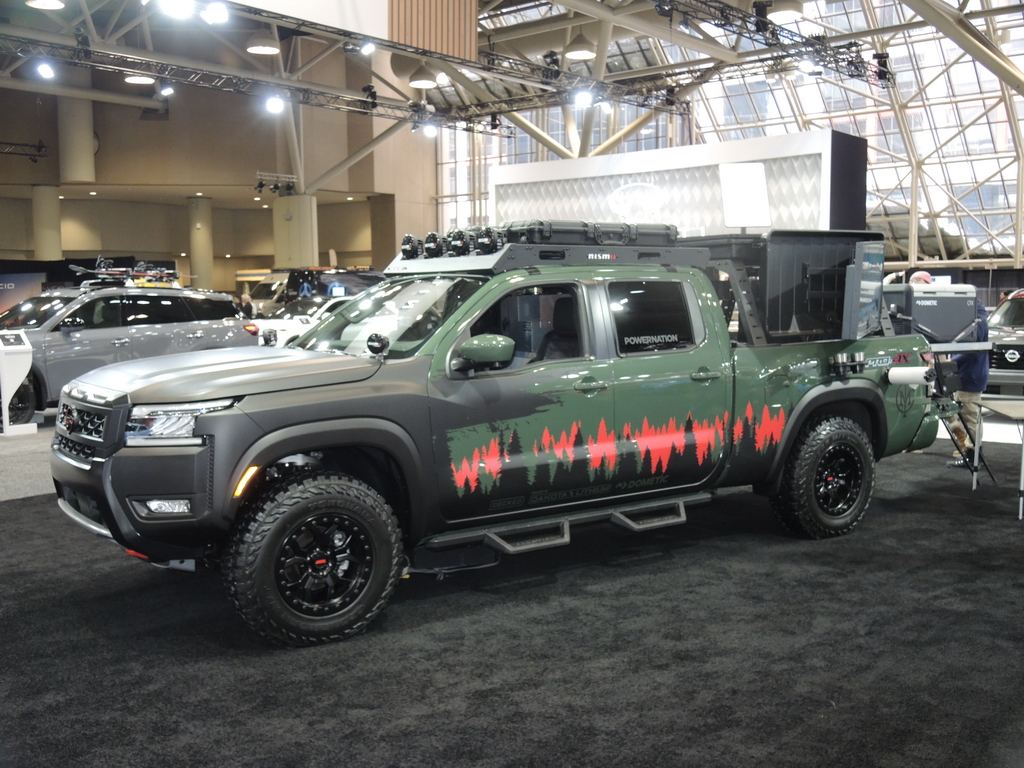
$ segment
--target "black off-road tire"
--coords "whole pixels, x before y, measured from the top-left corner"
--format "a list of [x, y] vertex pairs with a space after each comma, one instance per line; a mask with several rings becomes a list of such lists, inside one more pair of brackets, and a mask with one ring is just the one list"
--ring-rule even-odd
[[35, 392], [31, 376], [28, 376], [22, 383], [15, 392], [8, 407], [9, 420], [11, 425], [19, 425], [31, 422], [36, 412], [36, 403]]
[[224, 580], [231, 600], [246, 622], [257, 632], [277, 645], [306, 646], [341, 640], [361, 632], [383, 610], [398, 580], [403, 560], [400, 530], [391, 509], [380, 495], [364, 483], [341, 473], [316, 472], [291, 475], [267, 490], [245, 510], [235, 524], [221, 560]]
[[875, 461], [869, 438], [861, 427], [851, 420], [843, 418], [831, 418], [807, 426], [800, 434], [786, 462], [781, 493], [771, 499], [771, 506], [785, 526], [796, 533], [815, 539], [834, 537], [850, 533], [862, 518], [871, 498], [875, 474]]

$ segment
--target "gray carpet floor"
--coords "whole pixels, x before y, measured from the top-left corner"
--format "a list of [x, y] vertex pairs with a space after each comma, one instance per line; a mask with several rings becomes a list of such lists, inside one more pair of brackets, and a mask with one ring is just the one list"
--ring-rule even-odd
[[1024, 765], [1024, 527], [1016, 514], [1017, 447], [993, 444], [986, 452], [1000, 483], [970, 492], [967, 472], [947, 470], [948, 445], [881, 462], [873, 507], [854, 534], [832, 541], [796, 540], [774, 521], [764, 498], [733, 492], [690, 512], [688, 525], [639, 535], [600, 526], [583, 532], [568, 547], [506, 559], [495, 568], [458, 574], [440, 581], [419, 574], [402, 582], [384, 615], [364, 634], [341, 644], [301, 650], [272, 649], [248, 629], [229, 607], [217, 573], [186, 574], [156, 570], [80, 530], [57, 511], [52, 494], [0, 503], [0, 767], [59, 766], [779, 766], [1006, 767]]

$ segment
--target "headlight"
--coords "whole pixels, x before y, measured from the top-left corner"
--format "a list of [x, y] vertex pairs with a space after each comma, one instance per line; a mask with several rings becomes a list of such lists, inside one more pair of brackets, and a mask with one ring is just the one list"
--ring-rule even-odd
[[126, 446], [167, 445], [202, 445], [202, 438], [193, 436], [196, 418], [202, 414], [231, 407], [235, 401], [228, 399], [211, 401], [163, 405], [138, 405], [132, 407], [125, 430]]

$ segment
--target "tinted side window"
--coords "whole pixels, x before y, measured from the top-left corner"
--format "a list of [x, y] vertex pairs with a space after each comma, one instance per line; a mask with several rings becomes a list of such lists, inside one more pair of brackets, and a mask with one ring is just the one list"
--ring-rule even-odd
[[84, 323], [83, 329], [116, 328], [122, 324], [122, 297], [116, 296], [108, 296], [88, 301], [68, 316], [81, 319]]
[[126, 312], [125, 316], [126, 324], [133, 326], [185, 322], [190, 322], [194, 319], [180, 296], [141, 295], [128, 297], [126, 303]]
[[619, 354], [627, 354], [688, 347], [695, 343], [689, 315], [681, 283], [664, 281], [629, 281], [611, 283], [608, 289]]
[[231, 300], [223, 299], [185, 297], [186, 302], [197, 320], [218, 320], [237, 316], [238, 312]]

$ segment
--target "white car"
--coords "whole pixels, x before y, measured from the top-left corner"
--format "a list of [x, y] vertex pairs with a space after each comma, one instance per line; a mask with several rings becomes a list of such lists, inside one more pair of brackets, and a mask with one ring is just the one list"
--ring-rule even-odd
[[259, 345], [282, 347], [295, 340], [315, 324], [324, 316], [333, 312], [350, 300], [352, 296], [319, 296], [294, 301], [275, 311], [265, 318], [258, 318], [251, 321], [259, 326]]

